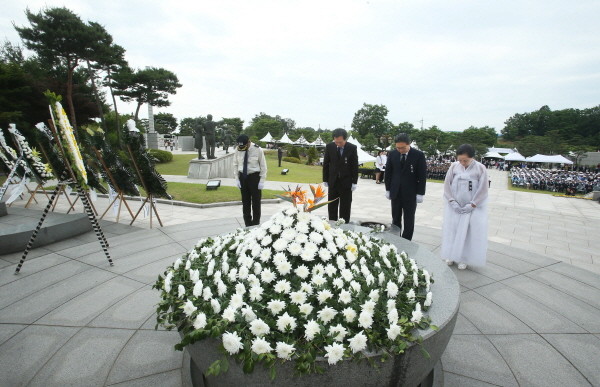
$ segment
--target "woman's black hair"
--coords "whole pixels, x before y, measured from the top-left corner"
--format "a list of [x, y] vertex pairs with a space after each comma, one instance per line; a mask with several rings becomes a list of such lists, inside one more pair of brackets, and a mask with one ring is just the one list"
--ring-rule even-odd
[[472, 145], [468, 144], [463, 144], [458, 147], [458, 148], [456, 152], [456, 155], [466, 155], [470, 158], [473, 158], [475, 155], [475, 151]]

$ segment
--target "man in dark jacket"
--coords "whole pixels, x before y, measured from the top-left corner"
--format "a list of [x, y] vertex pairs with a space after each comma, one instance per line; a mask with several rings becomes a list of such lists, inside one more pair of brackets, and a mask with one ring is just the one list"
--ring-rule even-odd
[[[410, 140], [407, 134], [400, 134], [395, 139], [395, 149], [389, 153], [386, 166], [385, 182], [386, 188], [386, 198], [391, 200], [392, 214], [392, 223], [402, 230], [401, 236], [407, 240], [411, 240], [413, 235], [415, 215], [417, 203], [422, 203], [425, 192], [427, 167], [425, 157], [422, 151], [410, 147]], [[402, 218], [404, 215], [404, 229], [402, 226]]]
[[350, 220], [352, 193], [357, 187], [358, 173], [358, 157], [356, 145], [350, 143], [346, 141], [348, 135], [346, 130], [342, 129], [335, 129], [332, 134], [333, 141], [326, 145], [323, 163], [323, 179], [325, 187], [329, 187], [328, 200], [334, 200], [328, 204], [329, 220], [338, 220], [338, 207], [339, 209], [339, 217], [344, 219], [347, 224]]

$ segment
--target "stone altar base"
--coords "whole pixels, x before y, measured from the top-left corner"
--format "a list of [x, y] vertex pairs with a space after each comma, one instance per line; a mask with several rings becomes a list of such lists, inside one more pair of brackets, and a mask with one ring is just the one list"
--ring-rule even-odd
[[5, 202], [0, 202], [0, 217], [8, 215], [7, 214], [7, 207]]
[[188, 178], [193, 179], [202, 179], [225, 178], [235, 178], [233, 167], [234, 157], [235, 153], [230, 153], [211, 160], [207, 159], [203, 160], [195, 159], [191, 160], [189, 164], [188, 174]]

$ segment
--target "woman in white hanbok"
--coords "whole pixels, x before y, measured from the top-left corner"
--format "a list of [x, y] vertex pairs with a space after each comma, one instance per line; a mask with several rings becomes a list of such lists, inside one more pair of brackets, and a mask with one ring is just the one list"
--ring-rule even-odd
[[445, 205], [442, 235], [441, 257], [450, 265], [457, 261], [459, 270], [467, 269], [467, 265], [482, 266], [486, 263], [488, 218], [487, 211], [488, 187], [488, 176], [486, 167], [482, 164], [473, 159], [474, 155], [474, 148], [468, 144], [462, 144], [457, 151], [457, 162], [452, 163], [446, 175], [444, 186], [444, 193]]

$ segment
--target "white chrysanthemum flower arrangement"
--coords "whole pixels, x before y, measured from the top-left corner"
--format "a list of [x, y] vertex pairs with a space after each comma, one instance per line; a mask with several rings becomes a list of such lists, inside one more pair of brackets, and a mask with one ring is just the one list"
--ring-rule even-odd
[[[332, 365], [342, 360], [364, 358], [377, 352], [385, 358], [402, 353], [410, 343], [418, 341], [413, 329], [429, 327], [429, 318], [423, 314], [432, 303], [431, 275], [394, 246], [368, 234], [347, 231], [334, 227], [318, 216], [291, 208], [278, 213], [259, 227], [212, 238], [201, 239], [192, 250], [167, 269], [164, 277], [160, 276], [154, 287], [160, 290], [162, 299], [158, 307], [158, 322], [168, 328], [176, 327], [185, 337], [175, 348], [182, 350], [185, 345], [210, 337], [220, 340], [225, 353], [242, 363], [245, 372], [252, 372], [255, 363], [264, 363], [274, 377], [277, 362], [294, 361], [298, 373], [319, 372], [320, 368], [315, 360], [322, 358]], [[215, 361], [207, 372], [214, 374], [227, 369], [226, 358]]]
[[51, 167], [47, 164], [44, 164], [41, 159], [39, 152], [35, 148], [31, 148], [28, 141], [26, 139], [18, 130], [12, 123], [9, 128], [9, 132], [13, 134], [14, 137], [22, 151], [24, 156], [38, 178], [44, 182], [53, 178], [54, 178]]
[[63, 108], [60, 102], [55, 101], [53, 107], [56, 118], [64, 146], [71, 163], [74, 171], [79, 182], [83, 187], [87, 186], [87, 173], [79, 147], [74, 134], [73, 128], [70, 123], [66, 113]]

